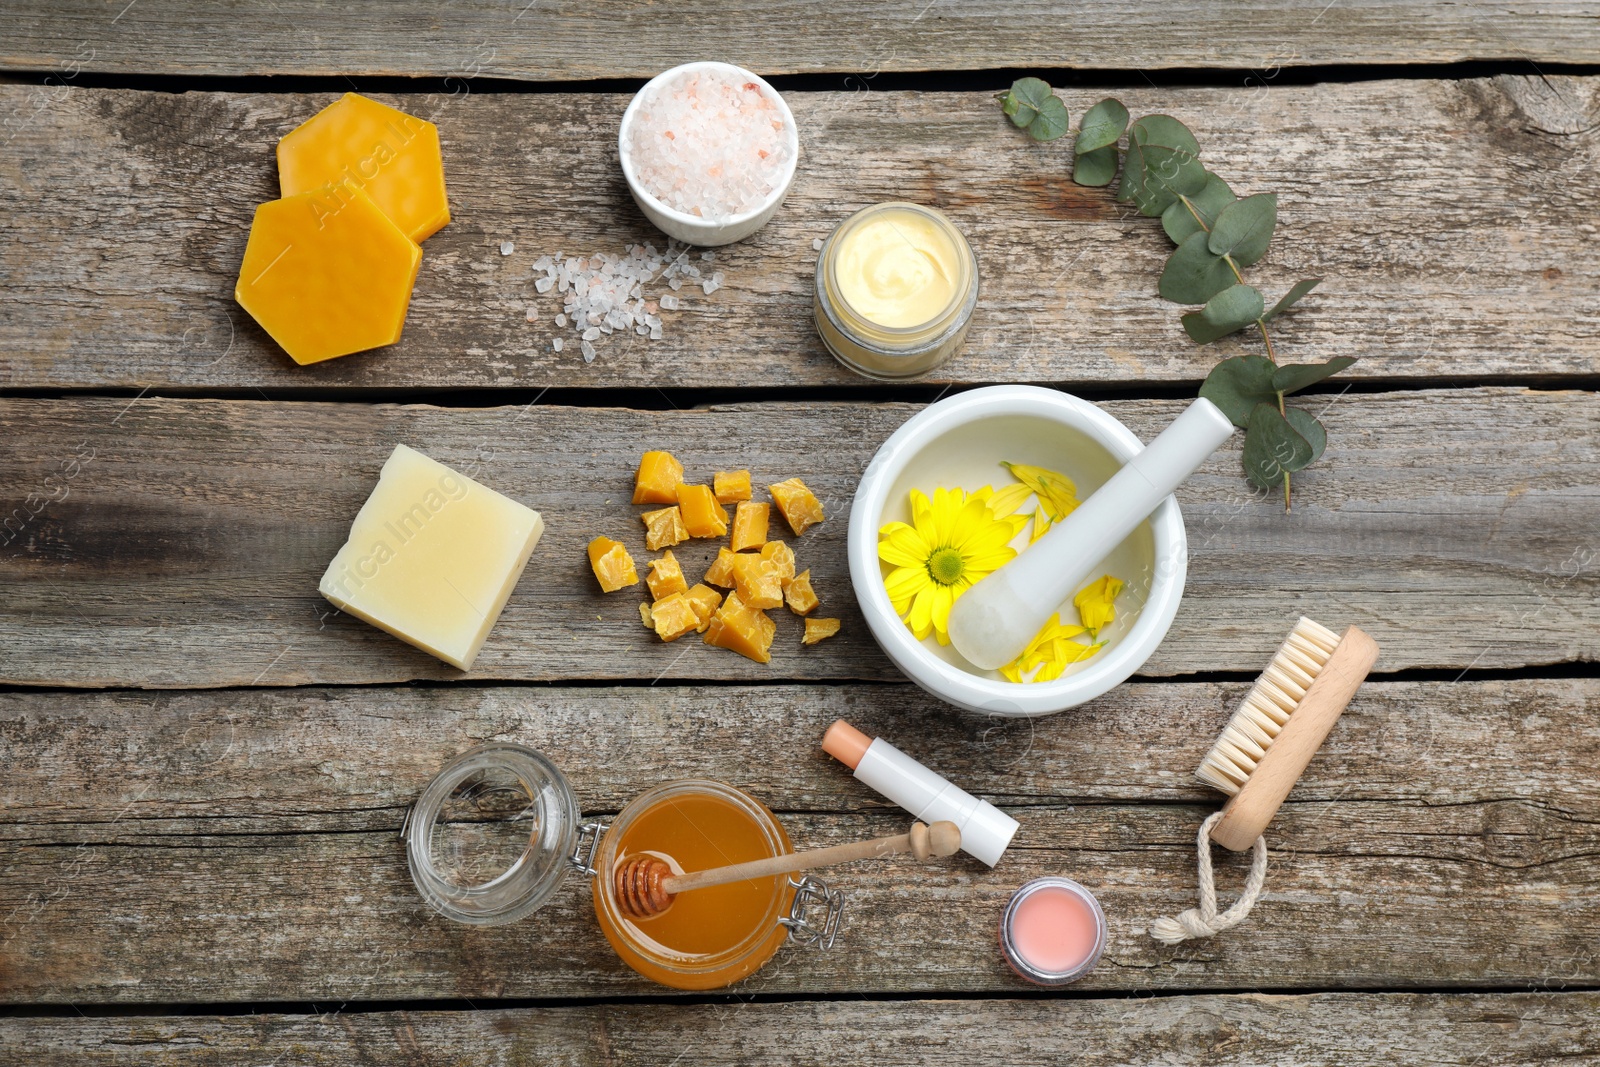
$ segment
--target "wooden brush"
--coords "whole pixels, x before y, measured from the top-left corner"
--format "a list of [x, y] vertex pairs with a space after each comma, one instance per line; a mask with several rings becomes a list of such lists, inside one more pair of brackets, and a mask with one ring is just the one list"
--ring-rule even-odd
[[1210, 833], [1211, 840], [1237, 852], [1249, 849], [1267, 826], [1376, 661], [1378, 645], [1360, 629], [1351, 626], [1342, 636], [1302, 616], [1196, 771], [1197, 778], [1232, 796]]
[[677, 893], [863, 859], [880, 857], [898, 853], [910, 853], [919, 861], [951, 855], [960, 848], [961, 832], [954, 822], [942, 821], [928, 825], [916, 821], [907, 833], [798, 853], [793, 853], [675, 876], [667, 862], [650, 854], [637, 855], [618, 864], [614, 871], [614, 894], [622, 913], [639, 920], [661, 914], [670, 906]]

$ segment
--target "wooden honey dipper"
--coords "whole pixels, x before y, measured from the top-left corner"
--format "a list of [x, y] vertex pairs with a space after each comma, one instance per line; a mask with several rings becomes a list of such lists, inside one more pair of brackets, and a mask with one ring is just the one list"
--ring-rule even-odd
[[941, 821], [929, 825], [916, 821], [907, 833], [767, 858], [684, 874], [673, 874], [667, 861], [642, 853], [617, 865], [614, 875], [614, 895], [623, 913], [633, 919], [651, 918], [666, 911], [677, 893], [858, 860], [909, 852], [919, 861], [952, 855], [960, 848], [961, 832], [955, 822]]

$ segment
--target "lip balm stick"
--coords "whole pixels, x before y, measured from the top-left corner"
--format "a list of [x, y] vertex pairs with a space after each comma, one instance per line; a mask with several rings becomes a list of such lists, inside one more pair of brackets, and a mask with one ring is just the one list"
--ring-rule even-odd
[[882, 739], [872, 739], [840, 719], [829, 727], [822, 742], [823, 750], [853, 770], [855, 777], [924, 822], [952, 821], [961, 830], [961, 849], [991, 867], [999, 861], [1018, 827], [1018, 822], [992, 805], [969, 794]]
[[985, 671], [998, 669], [1015, 659], [1058, 607], [1078, 589], [1104, 558], [1235, 431], [1231, 422], [1211, 401], [1201, 397], [1076, 509], [1021, 554], [980, 580], [956, 601], [949, 616], [948, 633], [958, 653]]

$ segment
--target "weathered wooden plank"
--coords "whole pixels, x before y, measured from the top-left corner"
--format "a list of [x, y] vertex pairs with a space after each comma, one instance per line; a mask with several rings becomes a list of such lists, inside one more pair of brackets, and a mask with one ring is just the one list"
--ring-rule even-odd
[[[665, 338], [606, 337], [593, 364], [550, 350], [557, 294], [535, 298], [529, 266], [540, 254], [620, 252], [631, 242], [662, 239], [633, 207], [614, 159], [621, 95], [442, 95], [389, 98], [440, 123], [455, 221], [429, 241], [404, 340], [395, 349], [297, 368], [231, 299], [254, 204], [276, 196], [275, 140], [332, 98], [324, 95], [174, 94], [0, 86], [0, 113], [15, 115], [0, 162], [0, 204], [12, 237], [0, 249], [0, 382], [14, 386], [251, 389], [555, 386], [713, 387], [859, 384], [821, 348], [811, 322], [815, 239], [860, 206], [891, 197], [940, 205], [967, 231], [983, 266], [983, 299], [965, 352], [932, 380], [1077, 382], [1200, 381], [1219, 357], [1259, 348], [1237, 338], [1199, 349], [1184, 337], [1176, 307], [1156, 297], [1156, 278], [1170, 246], [1154, 221], [1132, 216], [1105, 191], [1072, 185], [1068, 142], [1034, 146], [1006, 123], [989, 93], [791, 93], [803, 138], [801, 171], [785, 208], [762, 234], [718, 253], [727, 286], [709, 297], [686, 289], [687, 310], [667, 313]], [[1292, 359], [1362, 356], [1349, 378], [1431, 380], [1600, 374], [1600, 263], [1590, 252], [1600, 159], [1600, 78], [1502, 79], [1126, 92], [1135, 110], [1170, 110], [1192, 121], [1213, 165], [1242, 191], [1279, 191], [1282, 222], [1272, 252], [1251, 276], [1274, 294], [1308, 274], [1328, 277], [1301, 314], [1279, 321], [1280, 349]], [[1068, 93], [1075, 114], [1103, 94]], [[543, 309], [539, 325], [525, 322], [530, 302]]]
[[[962, 859], [936, 869], [840, 870], [852, 910], [840, 945], [825, 955], [791, 951], [739, 988], [742, 993], [920, 992], [1022, 990], [994, 951], [993, 928], [1010, 890], [1040, 873], [1070, 873], [1097, 891], [1113, 928], [1107, 958], [1081, 988], [1125, 991], [1595, 983], [1600, 906], [1591, 889], [1600, 873], [1600, 681], [1556, 682], [1368, 683], [1272, 828], [1268, 891], [1247, 929], [1175, 950], [1159, 947], [1142, 932], [1150, 919], [1193, 902], [1193, 830], [1218, 801], [1189, 777], [1244, 685], [1131, 684], [1082, 711], [1032, 723], [1001, 724], [954, 715], [907, 687], [285, 690], [160, 695], [31, 693], [0, 694], [4, 855], [0, 878], [5, 999], [26, 1002], [166, 1002], [611, 995], [657, 991], [620, 966], [594, 928], [587, 888], [574, 884], [535, 919], [488, 931], [455, 926], [430, 915], [413, 891], [394, 832], [404, 808], [448, 755], [488, 738], [532, 744], [565, 768], [590, 814], [613, 810], [653, 782], [692, 774], [746, 787], [778, 811], [802, 848], [888, 831], [906, 820], [816, 749], [826, 723], [843, 714], [1018, 815], [1023, 830], [996, 870]], [[1241, 856], [1218, 858], [1224, 893], [1242, 877]]]
[[[404, 441], [544, 511], [549, 529], [470, 677], [532, 679], [900, 679], [871, 639], [850, 592], [844, 548], [850, 499], [873, 450], [915, 409], [907, 405], [787, 404], [661, 412], [531, 406], [483, 409], [148, 399], [0, 400], [0, 501], [10, 522], [0, 559], [7, 594], [0, 606], [0, 680], [16, 683], [164, 687], [456, 679], [461, 673], [351, 617], [336, 615], [315, 588], [395, 442]], [[1333, 442], [1326, 457], [1298, 479], [1300, 504], [1289, 516], [1271, 495], [1247, 492], [1234, 451], [1219, 453], [1180, 492], [1191, 537], [1187, 597], [1168, 639], [1144, 670], [1153, 676], [1210, 670], [1258, 671], [1298, 614], [1368, 628], [1383, 646], [1381, 669], [1499, 667], [1594, 659], [1600, 652], [1593, 531], [1600, 523], [1600, 404], [1592, 394], [1482, 389], [1346, 396], [1325, 413]], [[689, 641], [663, 646], [638, 624], [635, 593], [599, 594], [582, 548], [597, 533], [623, 537], [643, 560], [642, 528], [628, 499], [637, 454], [646, 447], [671, 447], [695, 476], [750, 465], [758, 486], [799, 474], [825, 499], [831, 519], [793, 543], [845, 632], [816, 648], [800, 648], [796, 619], [782, 620], [770, 667]], [[1120, 401], [1105, 406], [1147, 439], [1181, 410], [1179, 401]], [[711, 560], [713, 543], [693, 542], [679, 554], [695, 575]]]
[[453, 5], [447, 16], [420, 1], [352, 9], [303, 0], [235, 5], [221, 11], [198, 3], [126, 5], [74, 1], [11, 5], [0, 69], [51, 69], [201, 75], [265, 74], [479, 76], [537, 80], [646, 77], [683, 61], [732, 58], [762, 72], [863, 72], [1046, 66], [1100, 69], [1219, 67], [1270, 79], [1283, 67], [1317, 64], [1413, 63], [1506, 58], [1579, 63], [1600, 61], [1600, 46], [1590, 9], [1575, 0], [1541, 4], [1511, 1], [1490, 10], [1357, 0], [1330, 11], [1318, 0], [1288, 0], [1247, 6], [1192, 0], [1155, 11], [1138, 3], [1092, 4], [1030, 0], [1000, 13], [978, 0], [905, 0], [846, 9], [817, 0], [791, 0], [757, 7], [744, 16], [703, 0], [660, 8], [610, 1], [573, 9], [489, 0]]
[[1077, 1064], [1083, 1067], [1278, 1065], [1389, 1066], [1398, 1062], [1502, 1066], [1600, 1063], [1600, 1036], [1594, 1024], [1600, 993], [1529, 992], [1513, 994], [1433, 994], [1197, 995], [1144, 1000], [1063, 998], [1023, 1000], [755, 1003], [674, 1006], [653, 1004], [466, 1011], [328, 1012], [319, 1015], [177, 1016], [78, 1019], [22, 1018], [0, 1022], [0, 1048], [41, 1067], [125, 1064], [136, 1053], [141, 1064], [211, 1067], [279, 1062], [305, 1067], [359, 1063], [446, 1063], [457, 1065], [665, 1063], [855, 1065]]

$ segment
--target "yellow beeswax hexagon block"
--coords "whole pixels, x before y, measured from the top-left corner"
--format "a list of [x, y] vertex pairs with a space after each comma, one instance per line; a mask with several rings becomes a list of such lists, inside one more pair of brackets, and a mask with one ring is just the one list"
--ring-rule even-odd
[[354, 518], [347, 539], [323, 574], [318, 591], [335, 606], [461, 669], [468, 670], [496, 622], [544, 529], [540, 513], [402, 444], [396, 446], [382, 468], [377, 485]]
[[235, 299], [298, 364], [305, 365], [394, 343], [399, 340], [422, 252], [365, 194], [357, 192], [331, 207], [317, 194], [307, 193], [261, 204], [256, 210], [235, 290]]
[[450, 221], [437, 127], [425, 121], [355, 93], [348, 93], [279, 140], [277, 151], [281, 191], [284, 196], [319, 191], [336, 203], [355, 191], [364, 191], [410, 240], [420, 242]]

